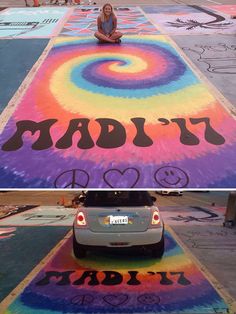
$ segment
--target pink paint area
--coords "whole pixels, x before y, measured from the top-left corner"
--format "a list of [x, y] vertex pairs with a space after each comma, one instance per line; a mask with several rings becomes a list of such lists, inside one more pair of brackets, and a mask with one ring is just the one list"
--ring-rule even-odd
[[16, 236], [14, 235], [16, 234], [12, 233], [16, 231], [16, 228], [12, 227], [13, 228], [0, 228], [0, 240], [7, 239], [12, 238], [10, 237]]
[[206, 6], [209, 8], [225, 14], [232, 16], [236, 16], [236, 5], [213, 5], [211, 6]]

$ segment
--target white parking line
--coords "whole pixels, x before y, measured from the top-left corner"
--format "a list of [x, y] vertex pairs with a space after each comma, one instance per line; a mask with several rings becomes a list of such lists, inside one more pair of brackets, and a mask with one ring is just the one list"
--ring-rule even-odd
[[207, 0], [205, 1], [211, 2], [217, 4], [223, 4], [221, 2], [217, 2], [212, 0]]

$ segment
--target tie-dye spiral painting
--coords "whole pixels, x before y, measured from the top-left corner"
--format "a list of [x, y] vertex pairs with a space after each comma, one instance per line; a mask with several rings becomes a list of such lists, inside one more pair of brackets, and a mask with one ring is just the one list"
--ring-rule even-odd
[[125, 36], [121, 45], [99, 44], [92, 38], [67, 38], [63, 37], [55, 39], [54, 45], [4, 129], [1, 136], [1, 152], [0, 187], [27, 188], [158, 188], [236, 187], [236, 121], [193, 72], [165, 37], [161, 35], [151, 36]]
[[22, 313], [35, 314], [42, 313], [46, 314], [52, 313], [56, 314], [65, 313], [139, 313], [193, 313], [197, 314], [208, 313], [227, 313], [228, 307], [222, 298], [196, 266], [186, 255], [170, 234], [166, 231], [166, 247], [164, 256], [161, 260], [150, 258], [148, 254], [139, 251], [119, 252], [91, 252], [87, 259], [76, 260], [72, 253], [72, 241], [70, 237], [59, 251], [43, 268], [9, 307], [5, 314]]

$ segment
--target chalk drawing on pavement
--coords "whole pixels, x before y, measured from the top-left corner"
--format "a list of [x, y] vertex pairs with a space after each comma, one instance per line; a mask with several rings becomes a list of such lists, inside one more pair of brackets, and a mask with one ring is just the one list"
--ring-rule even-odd
[[[86, 259], [76, 260], [72, 253], [72, 238], [68, 240], [28, 285], [12, 304], [8, 307], [8, 313], [20, 312], [35, 313], [40, 310], [47, 311], [53, 310], [55, 314], [64, 312], [77, 313], [102, 313], [106, 312], [121, 313], [134, 313], [161, 312], [165, 313], [188, 312], [202, 313], [213, 310], [227, 313], [228, 307], [220, 296], [209, 282], [178, 245], [170, 234], [166, 231], [166, 245], [165, 254], [162, 260], [153, 259], [143, 254], [137, 258], [138, 251], [133, 256], [130, 251], [128, 255], [117, 253], [101, 252], [98, 254], [91, 251]], [[192, 297], [188, 298], [190, 291]]]
[[[73, 38], [61, 37], [56, 39], [54, 45], [3, 131], [0, 140], [1, 150], [0, 187], [44, 188], [55, 187], [65, 188], [72, 187], [104, 188], [111, 187], [119, 188], [194, 187], [222, 187], [222, 180], [225, 187], [234, 187], [236, 180], [235, 176], [236, 162], [234, 156], [236, 144], [236, 123], [233, 117], [228, 113], [195, 75], [163, 35], [147, 35], [142, 37], [138, 36], [126, 36], [121, 46], [96, 44], [94, 39], [89, 37]], [[27, 165], [23, 162], [28, 155]]]
[[[139, 7], [130, 7], [126, 8], [122, 7], [114, 7], [114, 11], [117, 17], [118, 23], [118, 30], [127, 35], [137, 34], [142, 35], [158, 34], [161, 33], [157, 29], [144, 15], [141, 11]], [[75, 9], [65, 24], [59, 36], [93, 36], [95, 31], [97, 31], [97, 18], [100, 13], [100, 8], [96, 7], [82, 7]]]
[[163, 218], [166, 224], [171, 225], [222, 225], [224, 219], [225, 207], [223, 211], [222, 208], [214, 207], [189, 206], [166, 206], [160, 208]]
[[18, 214], [31, 209], [37, 207], [38, 205], [5, 205], [0, 205], [0, 220], [13, 215]]
[[195, 53], [197, 56], [197, 61], [207, 64], [207, 71], [211, 73], [218, 74], [236, 74], [236, 45], [228, 45], [224, 43], [219, 43], [216, 45], [196, 45], [192, 48], [183, 47], [184, 52], [185, 50]]
[[66, 13], [68, 13], [68, 8], [46, 8], [48, 9], [30, 8], [25, 9], [19, 8], [10, 8], [0, 13], [0, 37], [15, 37], [21, 38], [44, 37], [50, 37], [56, 34], [56, 28], [61, 20], [64, 18]]
[[205, 7], [194, 5], [189, 6], [190, 10], [186, 10], [185, 6], [176, 8], [174, 5], [174, 10], [168, 12], [167, 9], [170, 6], [160, 6], [158, 12], [152, 13], [147, 14], [147, 16], [156, 26], [160, 25], [163, 32], [167, 34], [221, 34], [234, 34], [236, 30], [236, 22], [228, 17], [221, 14], [221, 13], [210, 10]]
[[12, 216], [4, 219], [5, 220], [0, 221], [0, 225], [13, 226], [68, 226], [72, 226], [76, 209], [72, 208], [66, 208], [58, 206], [38, 206], [37, 208], [21, 213], [16, 216]]

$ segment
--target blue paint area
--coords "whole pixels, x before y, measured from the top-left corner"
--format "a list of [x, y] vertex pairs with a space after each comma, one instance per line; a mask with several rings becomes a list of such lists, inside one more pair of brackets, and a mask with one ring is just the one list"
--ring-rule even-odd
[[25, 37], [29, 38], [36, 37], [48, 37], [53, 35], [55, 28], [68, 11], [69, 10], [66, 8], [12, 8], [4, 11], [0, 14], [0, 37]]
[[50, 185], [50, 182], [44, 179], [40, 178], [36, 178], [29, 180], [23, 176], [21, 176], [16, 172], [9, 171], [9, 170], [4, 167], [0, 167], [0, 179], [1, 177], [0, 184], [0, 188], [10, 188], [12, 187], [16, 188], [20, 188], [23, 186], [27, 185], [27, 183], [30, 188], [36, 188], [39, 186], [42, 188], [48, 188], [48, 186], [52, 187], [54, 187]]
[[[232, 183], [232, 182], [236, 182], [236, 174], [232, 173], [231, 175], [227, 176], [227, 177], [222, 179], [221, 181], [215, 182], [209, 185], [209, 188], [221, 188], [222, 190], [222, 187], [226, 188], [230, 188]], [[220, 173], [220, 168], [219, 171]]]
[[29, 273], [50, 251], [65, 235], [70, 229], [70, 227], [49, 227], [16, 227], [15, 235], [7, 239], [0, 239], [0, 250], [1, 254], [0, 271], [0, 302], [26, 277]]
[[48, 43], [48, 39], [32, 39], [30, 40], [17, 39], [13, 40], [0, 40], [0, 105], [0, 113], [1, 113], [15, 93], [26, 76], [45, 48]]

